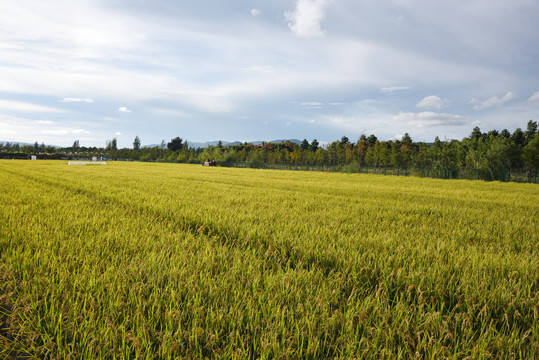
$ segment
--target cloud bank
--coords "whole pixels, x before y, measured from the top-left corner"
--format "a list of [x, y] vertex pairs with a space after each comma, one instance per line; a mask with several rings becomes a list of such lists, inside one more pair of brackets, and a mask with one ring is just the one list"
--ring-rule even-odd
[[15, 101], [9, 100], [0, 100], [0, 111], [10, 111], [24, 113], [60, 113], [64, 112], [63, 110], [50, 107], [46, 106], [38, 105], [26, 102]]
[[[159, 143], [168, 133], [197, 141], [219, 139], [232, 141], [283, 138], [316, 138], [320, 141], [331, 141], [345, 135], [352, 139], [365, 131], [386, 139], [409, 132], [414, 139], [430, 141], [437, 135], [458, 139], [468, 134], [475, 121], [484, 130], [522, 127], [530, 119], [537, 120], [539, 57], [533, 46], [539, 42], [536, 20], [539, 16], [539, 2], [527, 0], [485, 2], [474, 0], [465, 4], [399, 0], [384, 2], [344, 0], [231, 1], [214, 3], [210, 12], [206, 2], [165, 2], [80, 0], [75, 2], [24, 0], [0, 2], [0, 95], [0, 135], [6, 140], [71, 145], [76, 138], [86, 145], [101, 145], [117, 131], [123, 133], [118, 146], [131, 146], [133, 137], [143, 134], [143, 143]], [[43, 136], [41, 130], [52, 130], [67, 136]], [[91, 136], [75, 134], [76, 129], [87, 129]], [[17, 119], [6, 126], [6, 118]]]
[[427, 112], [414, 113], [412, 112], [400, 112], [399, 114], [393, 117], [393, 121], [399, 122], [403, 122], [407, 124], [421, 128], [425, 127], [440, 126], [457, 126], [465, 124], [465, 117], [460, 115], [443, 113]]
[[513, 92], [509, 91], [501, 98], [496, 97], [498, 96], [494, 96], [486, 100], [482, 101], [480, 101], [476, 99], [475, 98], [470, 101], [471, 104], [475, 104], [473, 107], [474, 110], [484, 110], [490, 108], [494, 106], [498, 107], [501, 106], [506, 102], [516, 99], [517, 95]]
[[393, 94], [398, 92], [402, 92], [408, 90], [412, 89], [411, 88], [406, 86], [394, 86], [390, 87], [384, 87], [380, 89], [380, 92], [386, 94]]
[[294, 11], [285, 12], [285, 18], [289, 21], [288, 26], [296, 36], [305, 38], [322, 37], [325, 33], [321, 28], [321, 23], [325, 17], [325, 12], [331, 1], [332, 0], [298, 0]]
[[448, 102], [451, 102], [447, 99], [443, 99], [437, 96], [433, 95], [425, 97], [416, 104], [416, 108], [432, 109], [432, 108], [436, 109], [440, 109], [444, 106], [450, 103]]
[[533, 103], [539, 103], [539, 91], [535, 92], [528, 100], [528, 102]]
[[94, 101], [93, 99], [89, 98], [64, 98], [59, 102], [66, 103], [93, 103]]

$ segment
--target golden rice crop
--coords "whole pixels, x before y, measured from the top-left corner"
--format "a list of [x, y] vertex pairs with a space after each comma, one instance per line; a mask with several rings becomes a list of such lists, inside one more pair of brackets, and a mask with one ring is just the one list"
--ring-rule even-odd
[[442, 180], [373, 175], [216, 168], [188, 165], [145, 163], [112, 163], [107, 166], [68, 166], [62, 161], [0, 161], [0, 306], [1, 312], [0, 355], [45, 358], [221, 358], [232, 359], [277, 358], [532, 358], [539, 353], [539, 187], [534, 184]]

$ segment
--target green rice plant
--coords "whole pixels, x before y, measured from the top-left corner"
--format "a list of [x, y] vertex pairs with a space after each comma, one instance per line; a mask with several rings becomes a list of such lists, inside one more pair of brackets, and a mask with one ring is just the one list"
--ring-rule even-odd
[[533, 358], [539, 351], [539, 253], [538, 235], [539, 191], [538, 185], [458, 180], [454, 181], [372, 175], [203, 167], [191, 165], [139, 163], [111, 163], [105, 167], [71, 167], [60, 161], [0, 161], [0, 303], [2, 322], [0, 355], [45, 358], [218, 358], [229, 359], [318, 358]]

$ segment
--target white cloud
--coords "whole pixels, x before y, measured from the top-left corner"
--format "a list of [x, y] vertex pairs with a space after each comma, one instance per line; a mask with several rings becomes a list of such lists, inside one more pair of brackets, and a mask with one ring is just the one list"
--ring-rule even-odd
[[24, 102], [5, 100], [0, 100], [0, 111], [4, 110], [18, 112], [27, 112], [56, 113], [60, 113], [64, 112], [63, 110], [44, 106]]
[[94, 101], [93, 99], [89, 98], [64, 98], [59, 102], [66, 103], [78, 103], [82, 102], [87, 103], [93, 103]]
[[513, 100], [517, 97], [515, 93], [510, 91], [509, 91], [501, 98], [496, 97], [498, 96], [494, 96], [486, 100], [482, 101], [480, 101], [474, 98], [469, 103], [474, 104], [473, 109], [476, 110], [482, 110], [487, 109], [491, 107], [496, 106], [498, 107], [503, 105], [504, 103], [508, 101]]
[[539, 91], [535, 92], [528, 100], [528, 102], [533, 103], [539, 103]]
[[417, 108], [426, 108], [424, 109], [433, 108], [440, 109], [451, 102], [447, 99], [441, 99], [440, 97], [433, 95], [431, 95], [426, 97], [419, 101], [416, 105]]
[[116, 137], [117, 136], [119, 136], [124, 135], [120, 132], [115, 132]]
[[322, 108], [324, 104], [320, 102], [302, 102], [301, 105], [303, 108], [308, 109], [320, 109]]
[[0, 44], [0, 49], [15, 50], [20, 50], [24, 49], [24, 46], [16, 44]]
[[409, 87], [403, 86], [397, 87], [399, 86], [393, 86], [391, 87], [385, 87], [380, 89], [381, 92], [385, 94], [390, 94], [412, 89]]
[[250, 66], [242, 68], [243, 71], [250, 73], [260, 73], [265, 74], [274, 72], [274, 70], [271, 66], [265, 65], [252, 65], [254, 66]]
[[252, 14], [250, 15], [254, 17], [260, 15], [261, 15], [261, 11], [258, 9], [251, 9], [250, 14]]
[[130, 110], [126, 107], [120, 107], [118, 110], [120, 112], [129, 113], [132, 111]]
[[72, 128], [71, 133], [76, 134], [91, 134], [91, 132], [85, 129], [73, 129]]
[[406, 123], [410, 125], [422, 128], [422, 127], [439, 126], [454, 126], [463, 125], [465, 117], [460, 115], [443, 113], [427, 112], [414, 113], [410, 112], [401, 112], [392, 118], [393, 121], [402, 122]]
[[64, 129], [56, 129], [52, 130], [42, 130], [41, 133], [47, 135], [65, 135], [69, 134], [69, 131]]
[[285, 13], [285, 18], [289, 21], [288, 25], [294, 34], [300, 37], [310, 38], [313, 37], [320, 37], [324, 35], [324, 32], [321, 28], [321, 23], [325, 16], [325, 11], [331, 1], [332, 0], [298, 0], [296, 4], [296, 9]]
[[55, 129], [47, 129], [41, 130], [41, 133], [47, 135], [65, 135], [72, 134], [77, 135], [86, 134], [90, 134], [92, 133], [87, 130], [83, 129], [63, 128], [59, 128]]
[[12, 135], [16, 135], [17, 133], [9, 129], [0, 128], [0, 132], [6, 134]]

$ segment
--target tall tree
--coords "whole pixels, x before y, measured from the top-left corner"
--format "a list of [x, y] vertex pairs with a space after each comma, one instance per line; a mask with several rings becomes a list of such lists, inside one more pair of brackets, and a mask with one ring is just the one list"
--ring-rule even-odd
[[440, 148], [442, 147], [442, 143], [438, 136], [436, 136], [434, 141], [433, 146], [435, 148]]
[[509, 139], [511, 136], [510, 132], [506, 129], [504, 129], [500, 132], [500, 136], [504, 138]]
[[538, 131], [538, 126], [537, 122], [533, 121], [534, 120], [529, 120], [527, 125], [527, 129], [525, 133], [525, 144], [528, 144], [533, 138]]
[[472, 131], [471, 136], [470, 134], [470, 139], [475, 140], [477, 140], [482, 137], [482, 133], [479, 127], [477, 125]]
[[498, 131], [494, 129], [494, 130], [489, 131], [487, 135], [487, 138], [490, 139], [495, 138], [499, 136], [499, 132]]
[[310, 149], [311, 151], [316, 152], [319, 147], [319, 141], [318, 143], [317, 139], [313, 139], [313, 140], [310, 145]]
[[303, 139], [303, 140], [300, 146], [302, 150], [308, 150], [309, 148], [309, 143], [307, 139]]
[[366, 141], [369, 147], [370, 147], [374, 146], [377, 142], [378, 141], [377, 137], [373, 134], [370, 134]]
[[175, 137], [177, 138], [173, 138], [167, 145], [167, 148], [171, 151], [176, 151], [181, 150], [183, 146], [182, 141], [183, 143], [183, 139], [179, 137]]
[[133, 149], [137, 151], [139, 151], [141, 146], [141, 142], [139, 137], [137, 136], [136, 136], [133, 142]]
[[106, 145], [106, 146], [105, 150], [109, 151], [113, 150], [117, 150], [117, 140], [118, 139], [114, 138], [111, 140], [107, 140]]
[[539, 170], [539, 133], [537, 133], [529, 142], [524, 148], [522, 156], [534, 170]]
[[411, 146], [413, 142], [412, 139], [408, 133], [405, 133], [402, 138], [401, 141], [402, 144], [409, 146]]
[[520, 129], [522, 128], [516, 128], [512, 135], [512, 139], [513, 143], [519, 146], [523, 146], [524, 145], [525, 139], [524, 132]]

